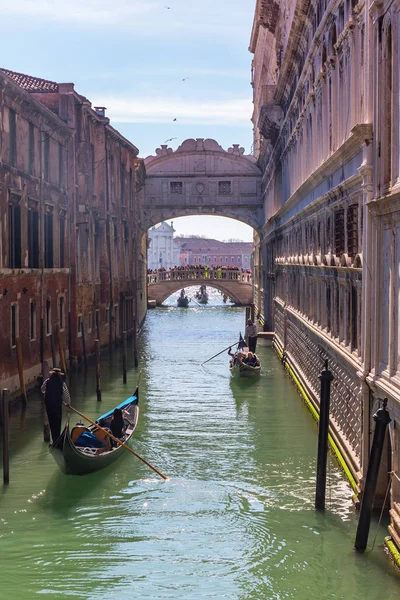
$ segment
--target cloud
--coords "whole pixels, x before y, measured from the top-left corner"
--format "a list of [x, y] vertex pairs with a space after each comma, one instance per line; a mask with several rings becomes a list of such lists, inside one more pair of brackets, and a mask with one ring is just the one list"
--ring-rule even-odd
[[[249, 11], [243, 8], [241, 0], [184, 0], [173, 0], [171, 11], [164, 8], [169, 3], [164, 0], [14, 0], [2, 3], [2, 19], [7, 16], [34, 19], [36, 26], [46, 22], [72, 23], [89, 28], [105, 28], [110, 31], [115, 30], [124, 30], [138, 37], [154, 38], [161, 35], [164, 41], [178, 32], [183, 36], [187, 36], [194, 32], [200, 33], [215, 34], [219, 37], [248, 34], [251, 25]], [[230, 11], [230, 18], [226, 19], [226, 10]], [[242, 26], [248, 20], [248, 28]]]
[[118, 0], [111, 2], [108, 0], [68, 0], [64, 2], [53, 0], [13, 0], [15, 1], [5, 3], [2, 7], [2, 14], [37, 17], [44, 20], [63, 21], [72, 21], [86, 23], [98, 23], [111, 24], [133, 18], [151, 12], [159, 3], [152, 0], [147, 0], [144, 2], [141, 0]]
[[107, 115], [113, 123], [151, 123], [155, 124], [170, 123], [173, 127], [172, 120], [177, 117], [177, 124], [232, 125], [240, 126], [249, 123], [252, 112], [252, 104], [250, 99], [233, 99], [214, 101], [200, 101], [165, 98], [158, 98], [154, 97], [125, 99], [114, 97], [103, 97], [92, 101], [93, 106], [100, 105], [107, 107]]

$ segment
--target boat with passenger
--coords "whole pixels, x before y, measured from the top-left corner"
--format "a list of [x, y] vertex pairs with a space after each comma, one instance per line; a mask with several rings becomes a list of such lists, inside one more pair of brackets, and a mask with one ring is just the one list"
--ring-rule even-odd
[[49, 450], [62, 472], [66, 474], [81, 475], [87, 474], [104, 468], [115, 461], [125, 450], [123, 446], [112, 440], [103, 429], [110, 430], [115, 409], [122, 411], [123, 419], [123, 428], [119, 440], [126, 445], [133, 435], [137, 425], [139, 416], [139, 392], [138, 387], [132, 396], [123, 401], [119, 405], [100, 416], [93, 425], [87, 427], [81, 422], [70, 428], [69, 417], [59, 438], [50, 446]]
[[180, 295], [177, 299], [177, 306], [183, 308], [181, 307], [186, 308], [189, 306], [189, 298], [186, 296], [185, 291], [186, 290], [182, 289]]
[[240, 335], [238, 346], [236, 351], [232, 354], [231, 348], [227, 351], [231, 357], [229, 364], [229, 371], [233, 377], [256, 377], [260, 375], [261, 369], [261, 364], [258, 356], [254, 353], [250, 352], [241, 334]]

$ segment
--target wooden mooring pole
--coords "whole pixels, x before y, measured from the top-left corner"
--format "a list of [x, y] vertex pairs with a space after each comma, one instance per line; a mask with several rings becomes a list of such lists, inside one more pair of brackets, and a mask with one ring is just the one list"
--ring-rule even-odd
[[67, 370], [65, 358], [64, 348], [62, 344], [61, 337], [60, 328], [58, 324], [56, 326], [56, 333], [57, 341], [59, 352], [61, 367], [65, 375], [67, 374]]
[[1, 406], [2, 426], [3, 468], [3, 483], [8, 485], [9, 481], [9, 410], [8, 393], [8, 389], [3, 389], [1, 396]]
[[330, 398], [330, 389], [331, 383], [334, 378], [332, 374], [328, 369], [328, 361], [326, 358], [325, 363], [325, 368], [321, 373], [319, 377], [321, 382], [320, 395], [320, 414], [318, 438], [318, 450], [315, 507], [318, 510], [325, 510], [326, 483], [327, 457], [328, 447], [329, 420]]
[[133, 352], [134, 362], [134, 366], [137, 367], [139, 363], [138, 357], [137, 344], [137, 326], [136, 319], [134, 319], [133, 322]]
[[82, 346], [83, 352], [84, 366], [86, 372], [87, 370], [87, 357], [86, 348], [85, 331], [83, 317], [81, 320], [81, 326]]
[[56, 368], [57, 367], [56, 356], [55, 346], [54, 337], [54, 328], [50, 335], [51, 348], [52, 360], [52, 364], [53, 368]]
[[126, 384], [127, 382], [127, 334], [125, 330], [122, 334], [123, 344], [123, 358], [122, 362], [123, 370], [123, 383]]
[[95, 342], [96, 365], [96, 385], [97, 401], [101, 401], [102, 399], [101, 388], [101, 380], [100, 359], [100, 343], [99, 339], [96, 339]]
[[24, 379], [23, 363], [22, 354], [22, 350], [20, 338], [18, 337], [16, 340], [17, 359], [18, 365], [19, 378], [21, 391], [21, 395], [23, 407], [24, 410], [27, 405], [27, 397], [25, 384]]

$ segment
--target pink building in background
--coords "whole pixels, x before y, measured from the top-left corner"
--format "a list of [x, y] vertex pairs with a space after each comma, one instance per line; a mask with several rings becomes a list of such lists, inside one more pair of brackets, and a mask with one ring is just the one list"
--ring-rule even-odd
[[235, 267], [247, 269], [251, 267], [251, 257], [254, 245], [250, 242], [223, 242], [213, 239], [209, 239], [193, 237], [174, 237], [175, 243], [181, 247], [180, 260], [180, 265], [208, 265], [214, 267]]

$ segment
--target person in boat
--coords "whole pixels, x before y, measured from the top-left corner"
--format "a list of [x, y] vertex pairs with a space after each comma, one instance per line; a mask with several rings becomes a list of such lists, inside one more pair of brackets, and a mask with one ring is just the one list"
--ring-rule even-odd
[[255, 367], [259, 366], [260, 363], [258, 358], [257, 355], [252, 352], [249, 351], [247, 355], [243, 361], [246, 364], [252, 367]]
[[[110, 424], [110, 430], [114, 437], [121, 439], [125, 433], [124, 412], [119, 408], [115, 408], [113, 413], [113, 417]], [[114, 446], [118, 443], [111, 439]]]
[[232, 347], [229, 347], [228, 352], [228, 354], [232, 357], [230, 361], [230, 366], [233, 367], [238, 361], [239, 360], [244, 360], [242, 359], [246, 356], [245, 355], [243, 352], [239, 351], [232, 352]]
[[247, 322], [247, 325], [245, 329], [245, 339], [250, 352], [254, 353], [256, 349], [257, 341], [257, 328], [255, 324], [253, 322], [251, 318], [249, 318]]
[[47, 414], [53, 443], [60, 437], [61, 432], [62, 410], [62, 402], [70, 403], [70, 397], [68, 388], [61, 378], [65, 374], [58, 368], [53, 368], [49, 373], [49, 377], [44, 381], [41, 387], [41, 390], [44, 395], [44, 400]]

